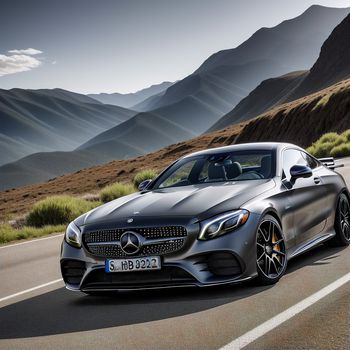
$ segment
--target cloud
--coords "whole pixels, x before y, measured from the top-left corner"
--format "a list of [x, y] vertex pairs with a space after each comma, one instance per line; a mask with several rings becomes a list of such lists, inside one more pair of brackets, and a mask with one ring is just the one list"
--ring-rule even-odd
[[41, 65], [41, 61], [38, 59], [29, 55], [22, 54], [4, 55], [0, 54], [0, 77], [5, 75], [28, 71], [38, 67]]
[[43, 53], [42, 51], [32, 48], [29, 48], [25, 49], [18, 49], [10, 50], [7, 52], [11, 54], [28, 55], [37, 55]]

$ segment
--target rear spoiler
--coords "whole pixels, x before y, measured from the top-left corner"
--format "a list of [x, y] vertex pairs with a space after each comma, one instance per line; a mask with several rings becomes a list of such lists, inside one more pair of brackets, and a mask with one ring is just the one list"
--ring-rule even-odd
[[337, 168], [344, 167], [344, 164], [335, 164], [335, 161], [333, 157], [330, 157], [326, 158], [319, 158], [318, 160], [323, 163], [323, 165], [327, 167], [332, 170], [336, 169]]

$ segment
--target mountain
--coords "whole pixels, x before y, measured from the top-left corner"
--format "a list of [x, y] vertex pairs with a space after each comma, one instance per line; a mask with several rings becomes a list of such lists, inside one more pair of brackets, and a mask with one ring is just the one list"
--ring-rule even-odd
[[260, 114], [272, 108], [277, 105], [281, 104], [295, 87], [298, 86], [308, 73], [308, 71], [298, 71], [290, 73], [278, 77], [265, 80], [261, 83], [231, 111], [218, 120], [208, 131], [209, 132], [222, 129], [230, 125], [251, 119]]
[[331, 34], [322, 46], [319, 57], [310, 70], [310, 72], [294, 92], [290, 98], [298, 98], [316, 91], [331, 85], [339, 81], [350, 77], [350, 13], [332, 32]]
[[[210, 57], [192, 74], [171, 86], [164, 92], [148, 101], [148, 111], [139, 113], [125, 121], [93, 137], [71, 152], [38, 153], [0, 168], [0, 182], [3, 189], [41, 181], [96, 164], [100, 164], [115, 159], [124, 159], [152, 152], [167, 145], [191, 138], [204, 132], [227, 113], [255, 87], [263, 80], [284, 74], [296, 68], [310, 67], [317, 57], [322, 43], [333, 29], [348, 13], [349, 9], [337, 9], [313, 6], [300, 16], [282, 23], [272, 28], [263, 28], [235, 49], [223, 51]], [[286, 86], [291, 82], [295, 85], [297, 76], [290, 75], [279, 80]], [[271, 97], [273, 92], [266, 96]]]
[[322, 46], [319, 56], [310, 71], [299, 72], [295, 72], [272, 79], [265, 80], [244, 99], [231, 111], [225, 115], [208, 130], [209, 132], [223, 128], [235, 123], [250, 119], [280, 104], [305, 96], [329, 86], [339, 81], [350, 78], [350, 15], [348, 15], [331, 33]]
[[160, 94], [174, 83], [166, 81], [159, 84], [153, 85], [147, 88], [138, 91], [134, 93], [123, 94], [117, 93], [112, 93], [88, 94], [87, 96], [99, 101], [102, 103], [107, 104], [115, 105], [127, 108], [131, 108], [136, 110], [140, 110], [136, 106], [151, 97]]
[[[309, 69], [318, 57], [320, 47], [337, 24], [341, 22], [349, 12], [350, 8], [331, 8], [315, 5], [307, 9], [304, 13], [297, 17], [283, 22], [273, 28], [261, 28], [246, 41], [237, 47], [232, 49], [220, 51], [210, 56], [192, 75], [197, 79], [197, 84], [193, 85], [193, 79], [185, 79], [168, 88], [165, 94], [152, 104], [152, 108], [158, 108], [167, 104], [177, 102], [189, 95], [201, 98], [202, 92], [210, 81], [215, 85], [229, 91], [233, 94], [237, 95], [235, 99], [231, 99], [227, 101], [232, 107], [244, 97], [263, 80], [271, 77], [275, 77], [296, 70]], [[246, 77], [239, 74], [242, 66], [249, 64], [260, 75]], [[266, 62], [276, 65], [267, 71]], [[225, 76], [229, 72], [230, 78]], [[263, 66], [259, 67], [262, 62]]]
[[[229, 126], [225, 129], [205, 134], [189, 140], [171, 145], [152, 153], [130, 159], [115, 160], [106, 164], [96, 166], [58, 177], [47, 182], [0, 192], [0, 220], [11, 214], [22, 214], [30, 209], [35, 202], [50, 195], [68, 193], [79, 195], [98, 192], [102, 187], [117, 181], [130, 182], [137, 172], [141, 169], [153, 168], [160, 171], [176, 159], [186, 154], [208, 148], [219, 147], [241, 142], [268, 141], [276, 141], [291, 142], [305, 147], [310, 145], [324, 133], [330, 131], [342, 132], [350, 127], [349, 107], [350, 103], [350, 78], [316, 93], [282, 105], [252, 120]], [[6, 176], [2, 176], [2, 167], [0, 173], [0, 185]]]
[[[103, 149], [113, 148], [118, 150], [118, 155], [131, 156], [154, 150], [177, 141], [181, 141], [204, 132], [220, 118], [227, 113], [253, 89], [262, 81], [267, 78], [281, 75], [300, 68], [308, 68], [315, 62], [322, 44], [332, 30], [347, 14], [349, 9], [330, 8], [319, 6], [312, 6], [300, 16], [282, 23], [272, 28], [262, 28], [254, 34], [245, 42], [236, 48], [219, 52], [210, 57], [192, 74], [169, 87], [165, 92], [151, 98], [143, 108], [147, 110], [114, 128], [107, 133], [103, 133], [82, 147], [89, 146], [97, 141], [103, 143]], [[121, 140], [121, 134], [126, 138]], [[298, 82], [297, 77], [294, 83]], [[288, 79], [283, 78], [288, 83]], [[133, 152], [129, 151], [134, 148]]]
[[105, 105], [89, 97], [60, 89], [46, 90], [36, 90], [10, 89], [12, 90], [0, 90], [0, 143], [2, 152], [0, 154], [0, 165], [13, 161], [33, 153], [62, 150], [64, 151], [71, 150], [95, 135], [132, 117], [136, 112], [121, 107]]
[[[235, 49], [223, 51], [210, 57], [201, 65], [197, 71], [171, 86], [158, 96], [153, 96], [146, 106], [148, 111], [140, 113], [127, 121], [97, 136], [79, 148], [111, 154], [111, 158], [123, 158], [143, 154], [175, 142], [184, 140], [204, 132], [222, 116], [228, 112], [260, 82], [268, 77], [272, 77], [289, 71], [293, 68], [310, 67], [317, 58], [321, 45], [335, 26], [344, 18], [349, 10], [312, 6], [299, 17], [286, 21], [272, 28], [264, 28], [255, 33], [252, 37]], [[278, 80], [284, 85], [289, 85], [294, 87], [300, 80], [302, 76], [290, 75]]]

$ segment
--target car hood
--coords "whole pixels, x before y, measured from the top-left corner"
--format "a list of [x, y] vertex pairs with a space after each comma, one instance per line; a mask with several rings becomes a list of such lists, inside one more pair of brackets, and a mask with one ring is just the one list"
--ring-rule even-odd
[[139, 217], [189, 217], [201, 220], [223, 212], [239, 208], [247, 201], [266, 191], [276, 186], [274, 180], [252, 180], [248, 181], [221, 183], [203, 184], [173, 188], [160, 189], [132, 194], [118, 199], [96, 208], [80, 217], [76, 220], [76, 224], [80, 226], [110, 221], [117, 222], [121, 220]]

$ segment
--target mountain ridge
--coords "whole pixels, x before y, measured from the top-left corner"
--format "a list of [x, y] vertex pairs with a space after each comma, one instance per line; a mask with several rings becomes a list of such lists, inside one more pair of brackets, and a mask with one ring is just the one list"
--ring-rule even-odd
[[128, 119], [137, 113], [121, 107], [104, 105], [84, 95], [73, 93], [60, 89], [46, 89], [34, 90], [16, 89], [6, 90], [0, 89], [0, 117], [1, 121], [0, 134], [0, 142], [2, 149], [0, 156], [0, 165], [15, 161], [32, 153], [43, 151], [68, 150], [75, 148], [95, 135]]
[[108, 93], [90, 94], [86, 95], [102, 103], [116, 105], [121, 107], [133, 109], [138, 110], [137, 106], [141, 104], [146, 100], [155, 95], [157, 95], [163, 92], [174, 83], [169, 81], [165, 81], [159, 84], [150, 85], [152, 86], [137, 91], [132, 93], [128, 93], [124, 94], [120, 93]]
[[[309, 71], [305, 72], [300, 76], [295, 78], [292, 82], [284, 87], [284, 91], [278, 91], [282, 82], [286, 82], [286, 75], [264, 81], [258, 86], [231, 111], [218, 120], [208, 131], [218, 130], [231, 124], [239, 122], [256, 116], [282, 103], [289, 102], [327, 87], [338, 81], [344, 80], [350, 77], [350, 48], [348, 44], [350, 41], [350, 14], [348, 14], [341, 23], [337, 25], [322, 45], [319, 56]], [[278, 100], [274, 101], [274, 94], [278, 95]], [[269, 101], [266, 104], [265, 100]]]

